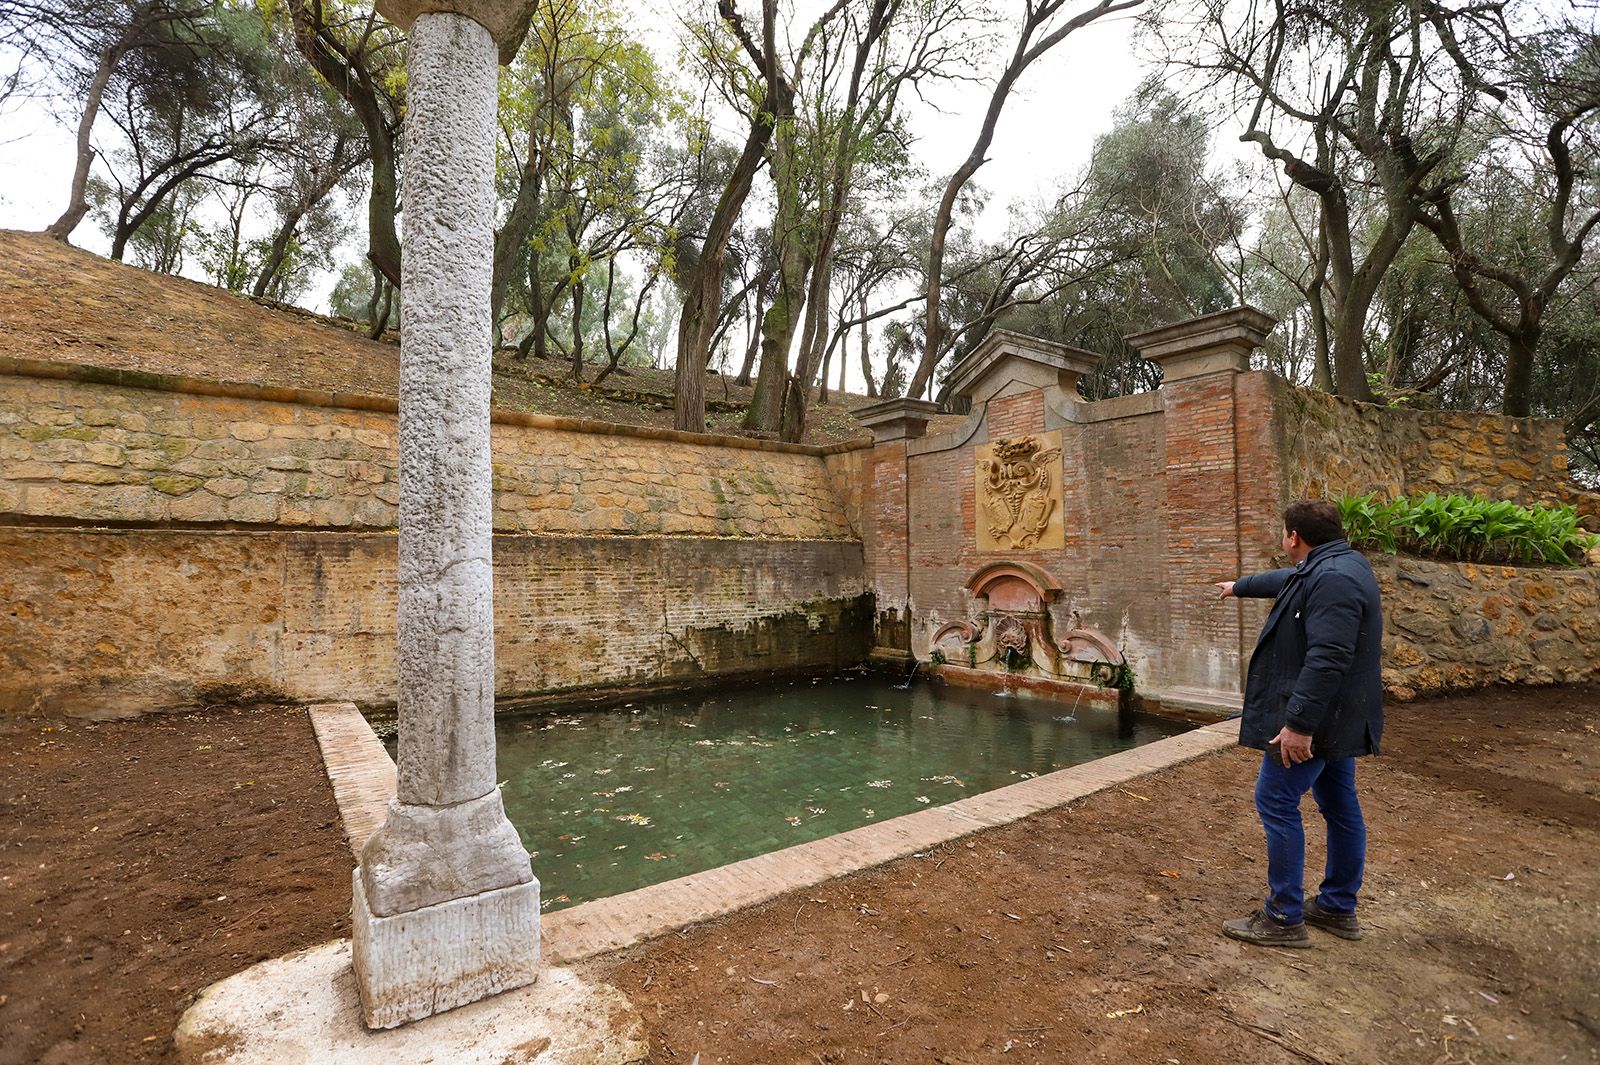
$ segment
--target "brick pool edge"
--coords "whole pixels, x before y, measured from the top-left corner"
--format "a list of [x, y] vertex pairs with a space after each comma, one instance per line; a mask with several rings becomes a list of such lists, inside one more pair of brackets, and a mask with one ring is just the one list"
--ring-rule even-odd
[[[689, 926], [728, 915], [792, 891], [892, 861], [982, 830], [1007, 824], [1236, 744], [1239, 723], [1230, 719], [987, 792], [607, 898], [582, 903], [542, 917], [543, 949], [549, 963], [572, 963], [627, 947]], [[395, 765], [353, 702], [313, 705], [310, 715], [352, 853], [357, 855], [395, 793]]]

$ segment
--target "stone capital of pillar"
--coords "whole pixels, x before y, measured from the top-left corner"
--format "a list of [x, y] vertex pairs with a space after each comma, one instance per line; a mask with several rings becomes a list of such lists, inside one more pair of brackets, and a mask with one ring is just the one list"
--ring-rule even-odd
[[939, 404], [919, 399], [901, 398], [889, 400], [857, 409], [854, 413], [857, 422], [873, 431], [874, 444], [923, 437], [929, 421], [942, 412]]
[[1249, 371], [1251, 353], [1262, 345], [1278, 321], [1259, 309], [1245, 305], [1136, 334], [1124, 336], [1124, 340], [1146, 359], [1162, 366], [1164, 383], [1171, 383], [1214, 373], [1239, 373]]
[[500, 65], [508, 65], [514, 58], [530, 25], [533, 6], [525, 0], [377, 0], [376, 5], [379, 14], [408, 33], [417, 17], [428, 14], [456, 14], [472, 19], [489, 31], [495, 43]]

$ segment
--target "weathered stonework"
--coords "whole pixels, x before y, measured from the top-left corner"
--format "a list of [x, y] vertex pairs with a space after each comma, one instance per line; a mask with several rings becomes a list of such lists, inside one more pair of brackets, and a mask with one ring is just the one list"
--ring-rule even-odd
[[1061, 458], [1061, 435], [1059, 431], [998, 440], [976, 447], [975, 490], [981, 505], [981, 519], [976, 526], [978, 550], [989, 551], [1017, 548], [1060, 549], [1064, 544], [1062, 506]]
[[1559, 420], [1441, 411], [1422, 411], [1357, 403], [1272, 379], [1271, 398], [1278, 413], [1288, 492], [1297, 497], [1379, 492], [1385, 496], [1420, 495], [1427, 492], [1479, 494], [1525, 504], [1567, 502], [1576, 492], [1569, 478], [1563, 428]]
[[[353, 701], [370, 706], [392, 706], [396, 696], [396, 542], [393, 534], [278, 531], [32, 528], [0, 528], [0, 710], [116, 715], [244, 697]], [[502, 699], [527, 699], [588, 686], [617, 689], [691, 683], [738, 675], [854, 664], [864, 658], [871, 641], [862, 550], [859, 542], [655, 537], [572, 537], [501, 534], [495, 538], [495, 686]]]
[[1549, 683], [1586, 681], [1600, 676], [1600, 569], [1593, 567], [1573, 570], [1439, 562], [1374, 554], [1369, 556], [1378, 576], [1385, 608], [1384, 681], [1388, 693], [1399, 698], [1497, 683]]
[[[394, 529], [398, 520], [397, 419], [391, 411], [146, 389], [14, 372], [0, 375], [0, 515], [34, 518], [136, 522], [226, 523], [328, 529]], [[647, 433], [585, 432], [572, 422], [503, 412], [496, 415], [491, 436], [495, 529], [536, 533], [717, 536], [811, 539], [857, 539], [856, 533], [821, 459], [803, 449], [785, 450], [657, 440]], [[346, 397], [345, 402], [383, 406], [381, 397]]]

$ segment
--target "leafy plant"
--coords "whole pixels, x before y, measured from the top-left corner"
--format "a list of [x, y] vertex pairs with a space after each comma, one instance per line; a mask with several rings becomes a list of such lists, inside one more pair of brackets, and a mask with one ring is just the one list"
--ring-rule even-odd
[[1135, 673], [1127, 662], [1114, 663], [1101, 661], [1091, 664], [1091, 676], [1103, 687], [1131, 693], [1135, 687]]
[[1455, 560], [1536, 563], [1582, 566], [1587, 552], [1600, 542], [1600, 537], [1581, 531], [1575, 510], [1569, 506], [1526, 508], [1510, 501], [1455, 494], [1430, 493], [1419, 498], [1384, 501], [1379, 494], [1341, 497], [1336, 500], [1348, 540], [1356, 547], [1394, 553], [1400, 551]]

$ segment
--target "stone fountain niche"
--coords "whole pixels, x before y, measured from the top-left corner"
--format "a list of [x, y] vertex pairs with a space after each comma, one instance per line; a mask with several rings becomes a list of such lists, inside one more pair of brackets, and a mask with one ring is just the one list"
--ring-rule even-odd
[[1044, 689], [1081, 690], [1086, 685], [1113, 698], [1126, 663], [1122, 654], [1105, 633], [1070, 625], [1058, 630], [1050, 605], [1060, 597], [1061, 584], [1046, 570], [1025, 562], [998, 562], [982, 566], [965, 585], [978, 609], [974, 618], [944, 625], [933, 634], [930, 651], [950, 680], [1004, 688], [1007, 684]]

